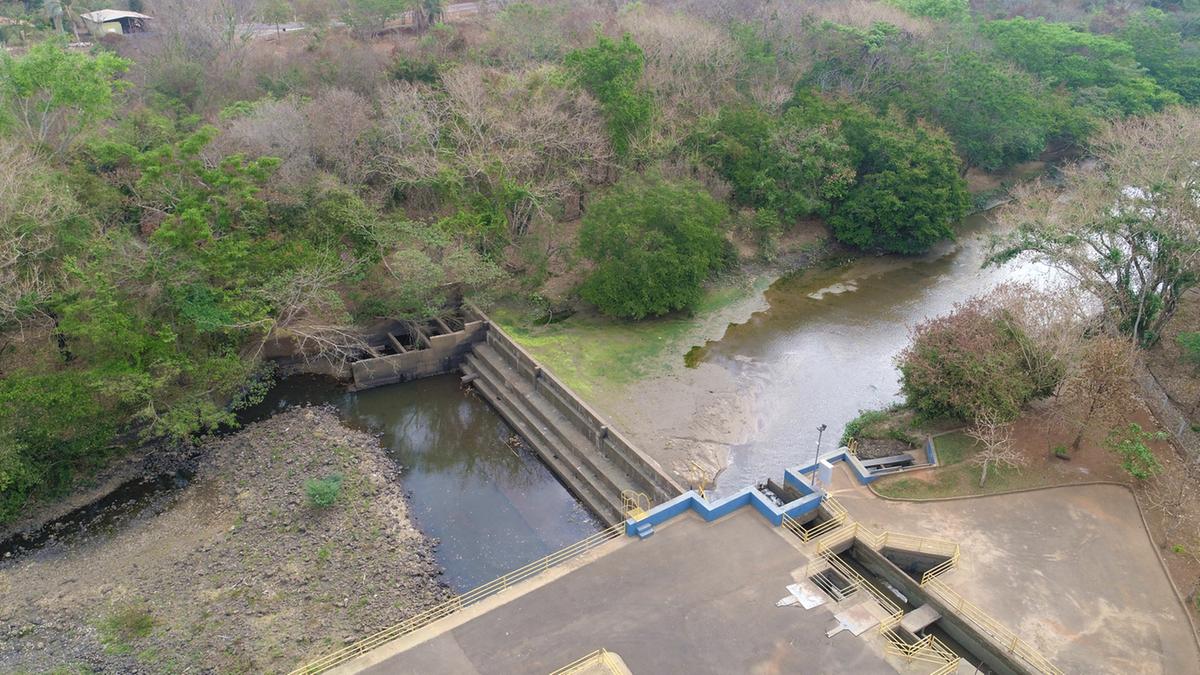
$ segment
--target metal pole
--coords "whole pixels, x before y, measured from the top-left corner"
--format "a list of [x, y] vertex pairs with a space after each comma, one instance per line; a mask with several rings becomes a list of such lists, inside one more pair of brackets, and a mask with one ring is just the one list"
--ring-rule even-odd
[[824, 423], [817, 428], [819, 433], [816, 448], [816, 452], [814, 459], [813, 469], [810, 478], [810, 485], [815, 485], [815, 479], [817, 475], [821, 441], [823, 434], [827, 427]]

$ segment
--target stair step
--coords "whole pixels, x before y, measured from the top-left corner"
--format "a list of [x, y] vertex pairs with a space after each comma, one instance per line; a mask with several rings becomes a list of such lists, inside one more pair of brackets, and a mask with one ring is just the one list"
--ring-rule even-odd
[[639, 539], [645, 539], [654, 534], [654, 528], [652, 524], [647, 522], [644, 522], [637, 525], [636, 532]]
[[530, 421], [531, 416], [517, 397], [511, 395], [511, 391], [497, 391], [492, 381], [477, 368], [469, 355], [463, 371], [481, 375], [471, 383], [484, 398], [490, 402], [513, 427], [516, 432], [529, 441], [547, 466], [563, 480], [589, 508], [607, 522], [618, 522], [624, 519], [618, 500], [618, 493], [609, 495], [599, 488], [600, 481], [575, 462], [559, 440]]
[[[553, 434], [560, 439], [570, 461], [578, 466], [583, 465], [600, 483], [599, 488], [616, 496], [625, 490], [638, 490], [638, 485], [606, 457], [600, 454], [589, 439], [553, 408], [551, 404], [530, 386], [508, 387], [514, 399], [520, 396], [518, 403], [532, 423], [547, 434]], [[487, 371], [484, 375], [508, 384], [515, 382], [524, 383], [510, 366], [496, 360], [495, 351], [482, 344], [468, 359], [482, 371]]]

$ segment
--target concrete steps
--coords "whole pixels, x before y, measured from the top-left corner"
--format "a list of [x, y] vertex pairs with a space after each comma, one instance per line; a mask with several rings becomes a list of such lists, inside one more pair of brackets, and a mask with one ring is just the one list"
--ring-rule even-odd
[[612, 463], [590, 449], [595, 449], [590, 441], [554, 409], [553, 405], [533, 389], [533, 384], [521, 377], [488, 345], [479, 343], [463, 365], [464, 379], [471, 378], [471, 383], [536, 451], [551, 470], [594, 512], [609, 524], [624, 520], [620, 491], [633, 488], [634, 483]]

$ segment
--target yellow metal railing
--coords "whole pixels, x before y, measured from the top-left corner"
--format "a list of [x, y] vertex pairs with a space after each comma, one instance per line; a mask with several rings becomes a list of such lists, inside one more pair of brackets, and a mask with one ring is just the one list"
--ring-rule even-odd
[[1062, 675], [1062, 671], [1055, 666], [1031, 645], [1022, 639], [1001, 622], [995, 619], [937, 578], [930, 578], [923, 582], [923, 586], [945, 603], [950, 606], [1000, 643], [1011, 653], [1022, 659], [1036, 671], [1048, 675]]
[[526, 580], [570, 559], [578, 556], [622, 535], [625, 527], [623, 521], [584, 539], [489, 582], [387, 628], [292, 671], [291, 675], [313, 675], [324, 672], [398, 638], [402, 637], [499, 593], [522, 581]]
[[549, 675], [571, 675], [584, 672], [597, 666], [614, 675], [618, 675], [624, 671], [619, 665], [614, 654], [604, 649], [598, 649], [579, 659], [553, 672]]
[[783, 525], [803, 541], [808, 542], [838, 528], [845, 523], [848, 517], [848, 513], [842, 505], [831, 497], [826, 497], [822, 503], [830, 513], [830, 518], [811, 527], [806, 528], [793, 519], [785, 515], [783, 519]]
[[888, 653], [904, 657], [908, 660], [935, 664], [939, 666], [935, 673], [939, 675], [954, 672], [961, 658], [936, 637], [927, 636], [915, 643], [906, 643], [895, 631], [902, 619], [904, 612], [895, 602], [832, 552], [828, 551], [808, 566], [806, 576], [811, 577], [831, 568], [849, 584], [843, 591], [853, 589], [867, 592], [886, 615], [879, 623], [879, 632], [887, 642], [885, 648]]
[[621, 494], [624, 510], [626, 517], [635, 520], [639, 520], [646, 515], [652, 506], [649, 498], [646, 494], [632, 490], [624, 490]]

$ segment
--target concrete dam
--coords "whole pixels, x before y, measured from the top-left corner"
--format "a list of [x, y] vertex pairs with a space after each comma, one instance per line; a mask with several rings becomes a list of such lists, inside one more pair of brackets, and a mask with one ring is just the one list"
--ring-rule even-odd
[[393, 345], [396, 352], [358, 361], [351, 365], [355, 391], [436, 375], [459, 371], [463, 381], [488, 402], [581, 502], [609, 525], [626, 519], [623, 493], [631, 492], [645, 494], [653, 504], [666, 502], [684, 491], [659, 465], [608, 424], [598, 414], [474, 306], [464, 304], [461, 330], [448, 330], [445, 323], [414, 325], [411, 335], [397, 336], [389, 332], [381, 348]]

